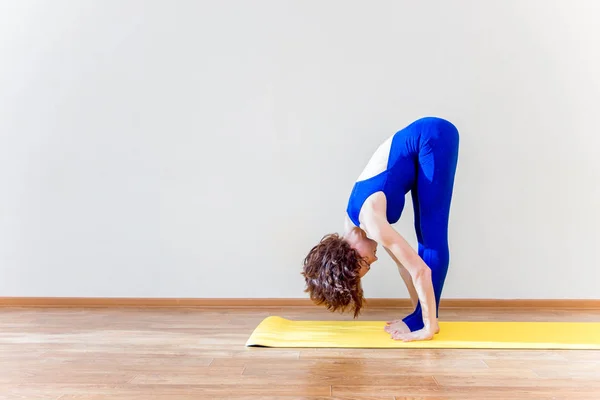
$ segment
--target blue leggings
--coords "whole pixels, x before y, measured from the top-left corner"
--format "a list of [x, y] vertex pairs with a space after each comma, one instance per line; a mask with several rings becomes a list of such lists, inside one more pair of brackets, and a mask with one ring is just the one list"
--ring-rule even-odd
[[[421, 127], [418, 141], [415, 143], [412, 156], [415, 163], [416, 176], [411, 177], [414, 181], [411, 191], [411, 195], [414, 208], [414, 215], [416, 235], [418, 242], [418, 254], [432, 271], [432, 280], [436, 303], [436, 316], [438, 313], [440, 300], [449, 265], [448, 223], [456, 168], [458, 159], [459, 135], [457, 129], [451, 124], [447, 122], [432, 124], [425, 124]], [[412, 332], [424, 327], [421, 305], [419, 301], [414, 311], [403, 319]]]

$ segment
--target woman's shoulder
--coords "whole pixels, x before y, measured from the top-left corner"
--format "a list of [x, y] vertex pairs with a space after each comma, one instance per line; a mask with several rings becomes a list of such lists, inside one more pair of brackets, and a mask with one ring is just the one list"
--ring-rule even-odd
[[359, 219], [361, 222], [361, 224], [372, 220], [382, 218], [380, 217], [386, 218], [387, 212], [387, 199], [385, 193], [382, 191], [378, 191], [373, 193], [364, 201], [363, 205], [359, 214]]
[[387, 213], [386, 214], [387, 200], [384, 191], [376, 191], [368, 196], [363, 203], [358, 214], [358, 225], [351, 219], [347, 212], [345, 213], [344, 228], [347, 231], [355, 227], [365, 229], [365, 224], [374, 219], [381, 217], [386, 217]]

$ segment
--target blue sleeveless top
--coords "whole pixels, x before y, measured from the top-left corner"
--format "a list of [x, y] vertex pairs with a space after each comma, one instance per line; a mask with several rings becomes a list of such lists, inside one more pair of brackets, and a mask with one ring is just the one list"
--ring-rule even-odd
[[381, 191], [385, 194], [387, 203], [386, 217], [389, 223], [393, 224], [399, 220], [405, 203], [405, 196], [411, 189], [415, 181], [419, 135], [414, 123], [395, 134], [392, 139], [388, 161], [386, 169], [380, 173], [364, 180], [357, 181], [354, 185], [350, 195], [347, 207], [347, 213], [350, 219], [356, 226], [360, 226], [359, 215], [363, 204], [368, 197], [374, 193]]

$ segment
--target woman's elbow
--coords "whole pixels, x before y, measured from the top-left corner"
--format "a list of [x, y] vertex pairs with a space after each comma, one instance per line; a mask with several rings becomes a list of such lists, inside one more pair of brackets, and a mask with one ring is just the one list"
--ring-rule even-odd
[[413, 278], [415, 282], [430, 281], [431, 279], [431, 269], [425, 265], [424, 265], [417, 267], [414, 273], [414, 277]]

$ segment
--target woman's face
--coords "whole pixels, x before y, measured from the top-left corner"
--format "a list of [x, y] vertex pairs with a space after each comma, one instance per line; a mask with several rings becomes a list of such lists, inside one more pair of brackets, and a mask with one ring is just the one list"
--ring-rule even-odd
[[377, 249], [377, 242], [367, 237], [365, 231], [359, 228], [355, 228], [344, 238], [349, 242], [350, 246], [356, 250], [364, 261], [362, 264], [359, 274], [361, 278], [370, 270], [370, 265], [374, 262], [378, 260], [376, 253]]

